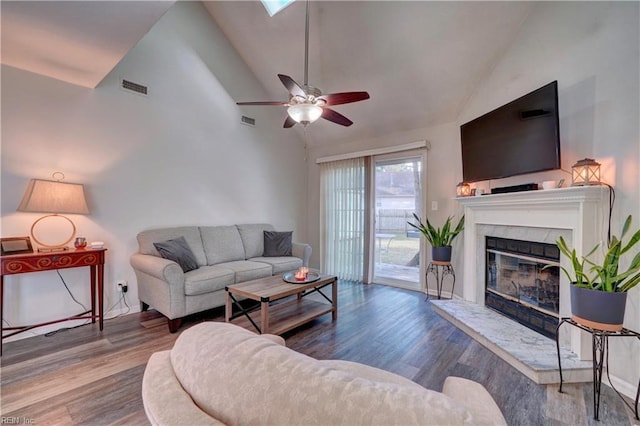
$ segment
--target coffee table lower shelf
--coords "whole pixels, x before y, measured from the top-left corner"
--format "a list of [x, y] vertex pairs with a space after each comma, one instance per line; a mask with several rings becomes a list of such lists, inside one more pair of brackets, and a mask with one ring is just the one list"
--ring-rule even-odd
[[[269, 306], [269, 325], [267, 331], [270, 334], [275, 334], [279, 335], [291, 330], [301, 325], [309, 322], [325, 314], [335, 312], [334, 307], [326, 303], [318, 302], [304, 298], [298, 299], [294, 299], [275, 304]], [[232, 320], [231, 323], [242, 327], [252, 331], [256, 331], [250, 321], [244, 316]], [[260, 325], [261, 329], [265, 329], [261, 321], [261, 310], [257, 309], [249, 314], [256, 323]]]

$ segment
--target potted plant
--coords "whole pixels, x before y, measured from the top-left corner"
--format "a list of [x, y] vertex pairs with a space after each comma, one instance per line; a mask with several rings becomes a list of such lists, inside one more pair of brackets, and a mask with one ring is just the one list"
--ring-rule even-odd
[[623, 241], [631, 226], [632, 218], [630, 214], [624, 223], [620, 238], [612, 236], [603, 259], [600, 264], [594, 262], [590, 257], [598, 250], [598, 244], [585, 256], [578, 257], [574, 248], [570, 250], [565, 240], [561, 237], [557, 240], [556, 245], [562, 253], [570, 259], [571, 271], [566, 268], [561, 267], [572, 285], [570, 287], [572, 318], [578, 323], [593, 328], [608, 331], [618, 331], [622, 329], [626, 304], [627, 292], [640, 283], [640, 253], [636, 254], [625, 272], [619, 272], [619, 263], [621, 256], [634, 247], [640, 240], [640, 230], [636, 231], [625, 245]]
[[464, 228], [464, 214], [459, 220], [456, 226], [452, 228], [452, 222], [453, 218], [449, 216], [441, 228], [434, 227], [427, 218], [426, 226], [417, 215], [413, 213], [417, 225], [411, 222], [406, 222], [411, 226], [421, 232], [432, 246], [432, 260], [442, 262], [450, 262], [451, 258], [451, 244], [454, 239]]

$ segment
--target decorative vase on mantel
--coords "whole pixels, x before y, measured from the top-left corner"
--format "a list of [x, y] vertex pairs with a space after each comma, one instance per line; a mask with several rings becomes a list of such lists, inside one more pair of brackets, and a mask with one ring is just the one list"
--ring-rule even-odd
[[570, 287], [570, 295], [572, 319], [578, 323], [587, 327], [599, 330], [616, 332], [622, 330], [623, 326], [627, 296], [628, 292], [607, 292], [580, 287], [573, 283]]

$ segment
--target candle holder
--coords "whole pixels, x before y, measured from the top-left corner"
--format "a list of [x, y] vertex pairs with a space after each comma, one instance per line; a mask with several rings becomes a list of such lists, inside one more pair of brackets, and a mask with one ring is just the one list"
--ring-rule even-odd
[[463, 197], [470, 196], [471, 194], [471, 189], [469, 184], [462, 182], [460, 182], [456, 187], [456, 195], [459, 197]]

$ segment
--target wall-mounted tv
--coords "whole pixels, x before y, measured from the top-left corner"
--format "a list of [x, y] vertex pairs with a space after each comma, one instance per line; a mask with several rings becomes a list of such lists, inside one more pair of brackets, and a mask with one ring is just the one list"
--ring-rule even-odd
[[461, 139], [463, 174], [463, 182], [470, 182], [493, 179], [560, 168], [560, 148], [557, 80], [542, 87], [461, 126]]

